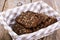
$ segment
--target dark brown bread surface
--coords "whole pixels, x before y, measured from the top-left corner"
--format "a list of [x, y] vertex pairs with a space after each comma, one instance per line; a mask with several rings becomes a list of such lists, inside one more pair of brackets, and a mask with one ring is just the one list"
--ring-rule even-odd
[[16, 22], [18, 22], [18, 23], [23, 25], [23, 26], [27, 28], [36, 27], [38, 24], [39, 26], [39, 22], [40, 24], [43, 18], [41, 16], [37, 16], [40, 14], [28, 11], [27, 12], [23, 13], [25, 12], [20, 13], [22, 14], [20, 15], [16, 18]]
[[52, 17], [48, 17], [48, 19], [42, 21], [37, 27], [33, 28], [32, 27], [33, 32], [38, 30], [42, 28], [44, 28], [58, 21], [56, 20], [58, 19], [56, 19]]
[[33, 31], [31, 29], [27, 29], [25, 28], [21, 25], [17, 23], [13, 24], [12, 27], [13, 31], [19, 35], [27, 33], [31, 33]]
[[[15, 24], [12, 25], [12, 27], [13, 31], [14, 31], [19, 35], [23, 34], [30, 33], [34, 32], [42, 28], [44, 28], [58, 21], [57, 20], [57, 19], [53, 17], [50, 17], [44, 14], [39, 14], [32, 12], [28, 11], [28, 12], [23, 13], [16, 18], [16, 20]], [[33, 17], [32, 19], [30, 18]], [[31, 22], [31, 20], [32, 20], [32, 21]], [[33, 23], [32, 24], [32, 22], [33, 22]]]

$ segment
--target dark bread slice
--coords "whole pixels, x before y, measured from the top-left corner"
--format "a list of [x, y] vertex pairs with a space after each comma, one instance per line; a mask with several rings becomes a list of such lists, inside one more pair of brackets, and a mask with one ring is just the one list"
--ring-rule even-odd
[[47, 19], [42, 21], [37, 27], [33, 28], [32, 27], [33, 32], [38, 30], [42, 28], [44, 28], [58, 21], [57, 20], [57, 19], [53, 17], [48, 17]]
[[31, 33], [33, 31], [31, 29], [27, 29], [25, 28], [21, 25], [15, 22], [12, 26], [13, 31], [19, 35], [27, 33]]
[[[34, 32], [42, 28], [44, 28], [58, 21], [57, 20], [57, 19], [53, 17], [50, 17], [44, 14], [39, 14], [29, 11], [27, 12], [24, 13], [24, 12], [15, 19], [16, 21], [16, 23], [12, 25], [12, 27], [13, 31], [14, 31], [19, 35], [23, 34], [30, 33]], [[31, 22], [31, 17], [33, 17], [32, 20]], [[27, 23], [27, 25], [25, 24]], [[28, 21], [29, 22], [27, 22], [27, 21]], [[33, 22], [35, 23], [32, 23]]]
[[43, 19], [41, 16], [40, 17], [38, 13], [35, 13], [30, 11], [26, 11], [28, 12], [23, 13], [25, 12], [20, 13], [22, 14], [20, 15], [16, 18], [16, 22], [17, 22], [22, 25], [26, 28], [30, 28], [35, 27], [40, 24]]

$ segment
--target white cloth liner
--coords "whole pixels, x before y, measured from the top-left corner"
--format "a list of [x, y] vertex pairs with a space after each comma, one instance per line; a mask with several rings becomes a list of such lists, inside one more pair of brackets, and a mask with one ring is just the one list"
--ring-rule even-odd
[[[57, 12], [47, 4], [46, 3], [42, 1], [38, 1], [38, 2], [31, 3], [22, 5], [22, 6], [11, 9], [9, 9], [0, 13], [0, 24], [3, 24], [5, 29], [7, 30], [10, 35], [13, 39], [14, 40], [34, 40], [32, 39], [36, 40], [49, 35], [51, 34], [56, 30], [60, 29], [60, 20], [59, 22], [60, 18], [60, 14]], [[43, 28], [35, 32], [27, 34], [19, 35], [17, 35], [13, 30], [12, 32], [12, 28], [8, 25], [11, 24], [12, 24], [16, 21], [11, 22], [12, 19], [14, 19], [19, 15], [20, 15], [21, 12], [26, 12], [27, 11], [32, 11], [37, 13], [41, 13], [45, 14], [49, 16], [53, 16], [53, 17], [57, 18], [58, 22], [55, 23], [45, 28]], [[15, 16], [15, 14], [16, 14], [16, 15]]]

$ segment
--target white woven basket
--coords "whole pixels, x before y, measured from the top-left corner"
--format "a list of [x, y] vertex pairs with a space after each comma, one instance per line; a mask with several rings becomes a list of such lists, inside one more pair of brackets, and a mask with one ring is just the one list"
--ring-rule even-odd
[[[26, 4], [23, 5], [12, 9], [8, 9], [7, 11], [4, 11], [0, 13], [0, 24], [3, 24], [5, 29], [6, 29], [12, 38], [14, 40], [34, 40], [32, 39], [36, 40], [49, 35], [53, 33], [55, 30], [60, 29], [60, 20], [59, 22], [60, 18], [60, 14], [55, 11], [54, 10], [54, 9], [49, 6], [49, 5], [42, 1], [39, 1], [37, 2]], [[21, 12], [26, 12], [27, 11], [33, 11], [33, 12], [46, 14], [46, 15], [55, 17], [55, 18], [59, 21], [55, 23], [45, 28], [44, 28], [32, 33], [20, 35], [17, 35], [13, 30], [12, 32], [12, 28], [8, 25], [11, 24], [12, 24], [16, 21], [11, 22], [12, 18], [13, 20], [19, 15], [20, 15]]]

